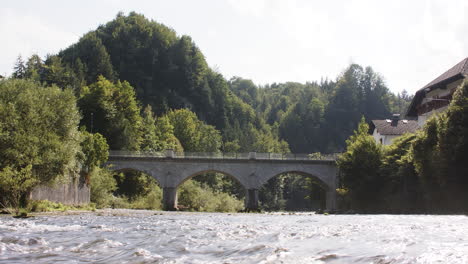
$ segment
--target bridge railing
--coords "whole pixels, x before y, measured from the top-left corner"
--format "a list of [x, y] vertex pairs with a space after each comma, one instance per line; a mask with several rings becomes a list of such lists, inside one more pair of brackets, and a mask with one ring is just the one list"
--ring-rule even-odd
[[238, 159], [245, 160], [249, 159], [264, 160], [336, 160], [341, 153], [323, 154], [318, 153], [308, 154], [282, 153], [259, 153], [255, 152], [243, 153], [234, 153], [212, 152], [173, 152], [172, 150], [168, 150], [164, 152], [133, 151], [109, 151], [109, 157], [149, 157], [164, 158], [187, 159]]
[[159, 157], [163, 158], [167, 157], [166, 154], [166, 152], [161, 152], [141, 151], [120, 151], [113, 150], [109, 151], [109, 156], [112, 157]]

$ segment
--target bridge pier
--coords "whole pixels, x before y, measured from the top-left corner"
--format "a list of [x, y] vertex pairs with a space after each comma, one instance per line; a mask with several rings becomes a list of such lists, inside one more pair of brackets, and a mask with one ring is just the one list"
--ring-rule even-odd
[[330, 190], [326, 191], [326, 210], [329, 211], [335, 211], [336, 209], [336, 199], [337, 193], [336, 195], [336, 190]]
[[258, 189], [248, 189], [246, 193], [246, 198], [245, 207], [246, 211], [259, 211], [259, 206]]
[[177, 188], [173, 187], [164, 187], [163, 190], [163, 210], [168, 211], [173, 211], [177, 210]]

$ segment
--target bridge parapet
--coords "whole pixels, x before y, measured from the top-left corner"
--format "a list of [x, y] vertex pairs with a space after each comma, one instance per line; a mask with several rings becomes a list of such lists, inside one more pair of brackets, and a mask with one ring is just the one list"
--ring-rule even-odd
[[121, 158], [130, 157], [164, 158], [185, 159], [224, 159], [247, 160], [251, 159], [258, 160], [306, 160], [329, 161], [334, 161], [339, 157], [340, 153], [324, 154], [315, 153], [311, 154], [280, 153], [258, 153], [254, 152], [246, 153], [234, 153], [212, 152], [174, 152], [170, 150], [166, 150], [165, 152], [132, 151], [109, 151], [109, 157]]

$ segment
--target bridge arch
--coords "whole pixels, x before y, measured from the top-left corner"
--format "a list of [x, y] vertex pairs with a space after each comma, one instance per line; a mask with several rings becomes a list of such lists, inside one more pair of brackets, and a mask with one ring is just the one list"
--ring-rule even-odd
[[259, 205], [263, 210], [271, 210], [276, 211], [280, 210], [295, 211], [309, 211], [322, 210], [326, 209], [326, 193], [332, 189], [325, 181], [313, 174], [300, 170], [285, 170], [272, 175], [274, 176], [264, 178], [265, 182], [261, 186], [258, 191]]
[[188, 176], [182, 177], [182, 179], [180, 182], [176, 184], [176, 188], [177, 188], [184, 183], [189, 180], [197, 176], [202, 175], [208, 173], [219, 173], [225, 175], [229, 177], [233, 180], [237, 182], [245, 189], [246, 189], [246, 185], [239, 179], [239, 177], [234, 176], [235, 174], [224, 171], [226, 170], [214, 169], [206, 169], [198, 171], [194, 172], [190, 172], [183, 175], [187, 175]]
[[262, 177], [261, 186], [265, 185], [268, 181], [274, 178], [284, 174], [293, 174], [300, 175], [302, 176], [311, 178], [316, 181], [318, 185], [326, 191], [332, 190], [333, 186], [329, 186], [323, 179], [323, 178], [314, 174], [313, 173], [300, 170], [285, 170], [280, 172], [276, 172], [275, 174], [271, 174], [268, 176], [263, 178]]

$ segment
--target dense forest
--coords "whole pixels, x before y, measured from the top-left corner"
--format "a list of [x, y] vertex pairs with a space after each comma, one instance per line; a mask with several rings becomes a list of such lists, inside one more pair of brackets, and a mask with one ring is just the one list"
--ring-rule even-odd
[[[51, 184], [60, 176], [80, 173], [81, 177], [91, 184], [93, 201], [101, 206], [125, 206], [139, 208], [160, 208], [161, 191], [153, 179], [139, 172], [114, 173], [99, 166], [107, 160], [107, 150], [160, 151], [170, 148], [180, 152], [229, 152], [326, 153], [343, 152], [346, 147], [346, 140], [354, 131], [363, 117], [367, 120], [389, 117], [391, 113], [403, 113], [412, 99], [407, 93], [395, 94], [389, 91], [382, 76], [371, 68], [353, 64], [346, 67], [336, 79], [302, 84], [291, 82], [259, 86], [250, 80], [235, 76], [229, 80], [208, 66], [204, 56], [189, 36], [178, 36], [173, 29], [133, 12], [127, 15], [119, 13], [115, 19], [83, 35], [78, 42], [53, 55], [43, 58], [34, 54], [25, 61], [20, 56], [15, 64], [12, 76], [0, 82], [0, 93], [4, 100], [0, 109], [0, 141], [10, 143], [1, 145], [1, 166], [3, 178], [19, 177], [30, 178], [22, 188], [24, 192], [39, 184]], [[241, 186], [227, 176], [213, 173], [196, 177], [179, 188], [180, 204], [195, 210], [236, 210], [242, 207], [243, 190]], [[296, 175], [282, 175], [271, 180], [260, 194], [264, 209], [281, 210], [297, 210], [311, 207], [307, 200], [318, 200], [322, 195], [312, 180]], [[28, 122], [33, 106], [38, 99], [37, 119], [51, 124], [39, 126], [45, 131], [14, 130], [10, 122]], [[49, 100], [47, 92], [64, 99], [56, 107], [66, 104], [73, 107], [65, 110], [52, 109], [40, 100]], [[40, 137], [41, 133], [54, 140], [52, 146], [36, 146], [38, 142], [27, 136]], [[0, 186], [3, 197], [20, 200], [6, 183]], [[60, 156], [66, 146], [71, 150], [57, 162], [53, 159]], [[51, 154], [42, 156], [37, 154], [49, 147]], [[12, 111], [8, 107], [19, 109], [26, 106], [25, 111]], [[71, 141], [59, 148], [54, 144]], [[223, 200], [222, 205], [208, 200]], [[27, 160], [17, 153], [25, 153]], [[45, 128], [54, 126], [53, 132]], [[70, 110], [69, 116], [61, 116]], [[193, 201], [208, 201], [201, 204]]]

